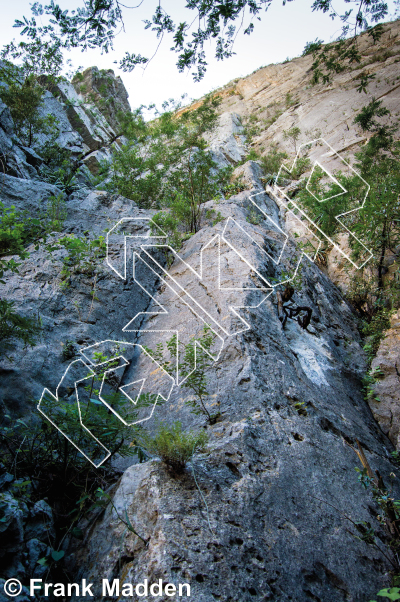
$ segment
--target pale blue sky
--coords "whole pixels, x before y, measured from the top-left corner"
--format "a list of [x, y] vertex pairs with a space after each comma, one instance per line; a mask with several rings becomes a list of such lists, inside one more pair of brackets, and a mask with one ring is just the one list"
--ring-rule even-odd
[[[145, 71], [138, 66], [132, 74], [122, 74], [112, 62], [122, 57], [126, 51], [140, 53], [145, 56], [152, 56], [157, 46], [158, 42], [153, 32], [144, 30], [142, 20], [151, 16], [157, 3], [153, 0], [145, 0], [138, 9], [124, 11], [126, 32], [122, 32], [116, 39], [114, 52], [103, 56], [98, 50], [90, 50], [84, 53], [77, 50], [70, 53], [74, 67], [83, 66], [84, 68], [95, 65], [102, 69], [111, 68], [122, 77], [129, 94], [130, 103], [133, 108], [143, 104], [156, 103], [159, 107], [164, 99], [172, 98], [178, 99], [184, 92], [191, 98], [197, 98], [237, 77], [244, 76], [264, 65], [280, 62], [289, 57], [299, 56], [306, 43], [318, 37], [327, 42], [336, 38], [340, 32], [340, 24], [338, 20], [332, 21], [328, 16], [321, 13], [313, 13], [310, 8], [313, 0], [295, 0], [283, 6], [281, 0], [274, 0], [267, 13], [263, 13], [261, 22], [255, 21], [255, 31], [250, 37], [239, 33], [235, 45], [236, 57], [218, 63], [211, 52], [208, 57], [209, 66], [205, 78], [199, 83], [194, 83], [190, 73], [180, 74], [175, 66], [177, 55], [169, 50], [173, 40], [165, 38], [156, 55]], [[7, 43], [14, 37], [19, 38], [19, 30], [12, 27], [15, 19], [30, 15], [30, 2], [26, 0], [13, 0], [13, 2], [2, 2], [0, 29], [1, 46]], [[193, 19], [193, 11], [184, 11], [184, 0], [165, 0], [162, 4], [166, 11], [177, 21]], [[61, 6], [72, 8], [79, 3], [61, 0]], [[335, 9], [340, 12], [344, 5], [343, 0], [335, 0]]]

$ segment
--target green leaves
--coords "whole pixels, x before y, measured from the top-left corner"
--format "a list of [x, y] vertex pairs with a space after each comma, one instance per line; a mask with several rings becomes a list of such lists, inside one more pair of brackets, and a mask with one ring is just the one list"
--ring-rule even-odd
[[142, 441], [144, 447], [152, 454], [160, 457], [169, 469], [173, 472], [178, 474], [183, 472], [186, 464], [196, 452], [204, 451], [208, 438], [204, 429], [198, 432], [192, 431], [183, 431], [182, 426], [180, 422], [176, 422], [171, 425], [161, 422], [158, 426], [154, 437], [145, 432], [140, 440]]
[[[390, 600], [395, 601], [400, 600], [400, 589], [396, 587], [390, 589], [383, 589], [379, 591], [377, 595], [383, 597], [387, 598]], [[372, 602], [377, 602], [375, 601], [369, 601]]]
[[[361, 57], [357, 45], [355, 36], [353, 39], [340, 39], [339, 41], [323, 46], [317, 44], [308, 50], [313, 54], [314, 61], [312, 65], [313, 75], [311, 82], [318, 85], [321, 79], [324, 84], [329, 83], [333, 75], [342, 72], [353, 63], [360, 63]], [[321, 6], [322, 3], [317, 0], [313, 6], [320, 5], [318, 9], [322, 9]], [[331, 6], [330, 0], [326, 2], [326, 6]]]
[[[359, 114], [355, 117], [354, 124], [359, 125], [363, 131], [375, 131], [379, 127], [379, 123], [375, 120], [375, 116], [380, 118], [390, 114], [389, 110], [386, 107], [382, 106], [382, 101], [373, 98], [367, 106], [363, 107]], [[371, 79], [375, 76], [368, 76], [369, 79]]]
[[65, 555], [65, 552], [61, 550], [62, 551], [56, 551], [54, 549], [51, 553], [51, 555], [52, 559], [56, 562], [60, 561]]
[[304, 56], [315, 53], [316, 51], [320, 50], [321, 47], [324, 41], [317, 38], [314, 41], [306, 43], [306, 44], [303, 51], [302, 56]]
[[[214, 363], [215, 359], [212, 353], [212, 349], [214, 342], [214, 334], [209, 326], [205, 325], [202, 333], [199, 337], [194, 337], [184, 346], [182, 350], [178, 350], [177, 339], [175, 334], [166, 343], [168, 353], [170, 357], [170, 361], [166, 361], [164, 354], [163, 343], [158, 344], [156, 351], [146, 348], [147, 353], [152, 357], [170, 374], [175, 377], [177, 368], [180, 380], [183, 380], [181, 386], [190, 390], [195, 395], [195, 399], [187, 401], [185, 404], [192, 408], [192, 412], [197, 415], [202, 414], [207, 417], [208, 424], [214, 424], [220, 415], [219, 409], [215, 414], [210, 414], [205, 403], [208, 396], [206, 373], [209, 367]], [[178, 364], [176, 367], [176, 360], [178, 357]]]
[[[115, 36], [124, 29], [123, 8], [128, 8], [114, 0], [85, 1], [82, 6], [70, 12], [52, 0], [46, 7], [36, 2], [32, 6], [32, 18], [16, 19], [14, 25], [30, 41], [12, 45], [13, 56], [25, 54], [25, 61], [38, 72], [47, 66], [47, 72], [60, 73], [62, 61], [62, 51], [78, 48], [82, 49], [99, 48], [107, 54], [112, 48]], [[158, 4], [149, 18], [143, 20], [145, 29], [152, 31], [160, 41], [166, 36], [172, 36], [172, 51], [178, 54], [176, 64], [179, 71], [192, 70], [193, 81], [199, 81], [204, 77], [208, 65], [206, 51], [209, 42], [215, 41], [214, 54], [216, 60], [223, 60], [233, 55], [233, 44], [244, 18], [250, 15], [251, 20], [242, 31], [246, 36], [254, 31], [254, 17], [260, 21], [260, 12], [268, 9], [273, 0], [239, 0], [219, 1], [187, 0], [184, 8], [194, 12], [194, 19], [189, 18], [187, 22], [177, 22]], [[360, 29], [368, 30], [372, 24], [377, 23], [388, 15], [388, 4], [379, 0], [357, 1], [354, 8], [337, 13], [330, 0], [315, 0], [311, 10], [326, 13], [333, 19], [338, 17], [343, 24], [342, 37], [347, 37], [355, 17], [356, 31]], [[138, 65], [147, 64], [149, 60], [137, 52], [127, 52], [118, 64], [123, 71], [130, 71]], [[355, 46], [351, 44], [338, 56], [324, 60], [329, 69], [338, 72], [341, 60], [353, 60], [357, 53]], [[317, 39], [306, 45], [304, 53], [319, 51], [321, 42]], [[378, 26], [369, 31], [375, 42], [381, 37], [382, 31]]]
[[369, 83], [374, 79], [375, 79], [375, 75], [371, 75], [366, 73], [362, 73], [359, 77], [360, 81], [360, 85], [357, 89], [357, 91], [361, 93], [362, 92], [367, 93], [367, 88]]
[[14, 311], [14, 303], [0, 298], [0, 353], [9, 346], [11, 341], [16, 339], [22, 341], [25, 346], [34, 346], [41, 329], [41, 323], [39, 318], [32, 317], [24, 317]]
[[64, 282], [63, 287], [68, 286], [68, 281], [72, 274], [77, 273], [84, 273], [92, 276], [95, 275], [101, 262], [105, 256], [106, 245], [104, 236], [100, 236], [91, 240], [86, 232], [83, 237], [76, 237], [74, 234], [65, 236], [47, 245], [47, 250], [51, 253], [55, 250], [62, 248], [67, 249], [67, 256], [63, 258], [63, 266], [61, 273]]
[[[108, 175], [110, 179], [109, 188], [136, 202], [142, 208], [168, 209], [168, 213], [155, 215], [154, 221], [166, 231], [170, 238], [170, 244], [178, 250], [186, 235], [198, 231], [202, 223], [204, 203], [221, 195], [221, 190], [228, 183], [231, 171], [225, 169], [219, 170], [210, 153], [205, 152], [206, 142], [203, 134], [212, 130], [217, 120], [217, 109], [221, 100], [208, 95], [199, 107], [191, 111], [185, 111], [180, 116], [168, 109], [154, 121], [145, 123], [141, 108], [130, 117], [124, 117], [121, 121], [124, 132], [130, 142], [114, 154]], [[176, 110], [180, 107], [171, 101], [166, 104], [164, 108]]]
[[119, 61], [119, 68], [124, 72], [132, 72], [134, 68], [138, 65], [142, 65], [148, 63], [149, 59], [144, 57], [140, 54], [130, 53], [126, 51], [125, 55], [122, 60]]

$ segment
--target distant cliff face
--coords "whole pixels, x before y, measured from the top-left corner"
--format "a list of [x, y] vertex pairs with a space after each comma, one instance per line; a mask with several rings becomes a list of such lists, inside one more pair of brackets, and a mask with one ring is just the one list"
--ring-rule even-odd
[[[113, 507], [92, 516], [82, 526], [84, 540], [65, 537], [65, 567], [71, 574], [98, 583], [104, 578], [136, 583], [145, 580], [190, 583], [195, 601], [364, 602], [389, 583], [390, 565], [382, 553], [353, 536], [349, 520], [373, 522], [377, 513], [353, 470], [359, 461], [349, 446], [359, 441], [372, 467], [385, 476], [394, 470], [390, 459], [391, 443], [375, 421], [361, 390], [366, 363], [354, 314], [338, 288], [318, 266], [303, 256], [294, 298], [296, 305], [311, 310], [311, 324], [304, 330], [297, 316], [281, 324], [274, 284], [292, 273], [300, 254], [286, 212], [264, 189], [259, 164], [250, 160], [236, 168], [235, 175], [242, 178], [244, 191], [219, 201], [210, 199], [205, 208], [219, 219], [206, 218], [201, 229], [185, 243], [165, 275], [166, 260], [159, 249], [150, 268], [142, 238], [154, 245], [148, 222], [156, 211], [139, 209], [133, 201], [92, 187], [90, 177], [121, 143], [118, 114], [129, 109], [126, 90], [113, 73], [92, 68], [45, 96], [44, 113], [58, 117], [58, 144], [70, 150], [82, 168], [79, 189], [65, 197], [66, 205], [65, 233], [82, 236], [89, 232], [98, 237], [124, 219], [143, 220], [128, 242], [129, 253], [145, 260], [139, 287], [130, 266], [126, 279], [119, 278], [104, 259], [96, 281], [84, 272], [67, 277], [68, 286], [61, 286], [62, 250], [49, 257], [44, 248], [29, 247], [30, 256], [0, 289], [22, 315], [41, 315], [43, 336], [33, 349], [18, 344], [1, 362], [1, 408], [16, 417], [34, 411], [44, 387], [54, 392], [68, 364], [64, 348], [72, 340], [75, 353], [102, 340], [136, 343], [152, 348], [175, 332], [186, 344], [209, 320], [219, 324], [219, 356], [207, 372], [209, 410], [220, 409], [218, 422], [207, 427], [209, 442], [206, 453], [197, 455], [182, 477], [173, 478], [158, 460], [129, 466], [113, 489]], [[385, 99], [394, 113], [399, 86], [397, 58], [399, 22], [388, 26], [382, 44], [375, 46], [364, 36], [360, 42], [364, 60], [370, 57], [369, 71], [376, 74], [367, 97], [357, 92], [356, 78], [364, 67], [337, 75], [330, 86], [309, 87], [311, 56], [264, 68], [222, 89], [221, 114], [217, 128], [206, 140], [218, 166], [237, 165], [249, 152], [241, 122], [251, 118], [260, 131], [253, 136], [254, 148], [265, 153], [275, 140], [285, 147], [281, 131], [297, 124], [302, 130], [301, 143], [320, 134], [337, 150], [350, 153], [364, 142], [352, 123], [354, 114], [372, 94]], [[28, 210], [34, 217], [52, 196], [64, 195], [56, 186], [36, 179], [42, 158], [13, 138], [13, 123], [7, 107], [0, 102], [0, 151], [8, 157], [7, 172], [0, 175], [0, 195], [4, 205]], [[38, 575], [37, 558], [47, 550], [44, 528], [31, 530], [40, 513], [51, 523], [51, 509], [46, 506], [30, 509], [16, 502], [7, 489], [7, 521], [1, 524], [8, 538], [0, 551], [6, 577]], [[185, 427], [206, 428], [204, 419], [190, 413], [188, 390], [176, 386], [167, 402], [155, 410], [154, 418], [181, 421]], [[149, 376], [149, 367], [139, 363], [119, 373], [120, 387]], [[147, 544], [126, 529], [114, 510], [128, 517]], [[254, 218], [254, 195], [261, 211]], [[116, 257], [127, 242], [123, 236]], [[121, 330], [136, 317], [136, 324]], [[0, 487], [8, 488], [7, 478]]]
[[[266, 66], [246, 77], [229, 83], [218, 91], [222, 97], [221, 111], [235, 111], [246, 122], [254, 127], [253, 148], [262, 155], [267, 153], [271, 143], [279, 143], [280, 147], [293, 154], [293, 146], [283, 138], [283, 131], [297, 125], [301, 130], [298, 146], [321, 136], [342, 156], [351, 158], [367, 139], [353, 123], [354, 118], [358, 111], [373, 98], [384, 99], [384, 106], [388, 108], [394, 117], [399, 115], [400, 81], [399, 71], [400, 53], [400, 21], [384, 25], [385, 33], [376, 45], [370, 35], [364, 34], [358, 39], [358, 49], [361, 55], [361, 63], [354, 63], [342, 73], [334, 74], [330, 84], [311, 85], [313, 56], [309, 55], [280, 64]], [[358, 91], [361, 73], [374, 76], [365, 93]]]

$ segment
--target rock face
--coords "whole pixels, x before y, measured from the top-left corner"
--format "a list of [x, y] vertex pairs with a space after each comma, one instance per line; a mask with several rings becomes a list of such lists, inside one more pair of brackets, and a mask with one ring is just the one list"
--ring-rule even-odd
[[[381, 554], [354, 538], [344, 514], [355, 520], [371, 520], [370, 500], [357, 482], [354, 469], [358, 459], [346, 444], [360, 441], [372, 466], [386, 474], [391, 470], [386, 441], [360, 392], [360, 379], [365, 366], [353, 315], [338, 290], [315, 265], [307, 262], [302, 269], [302, 285], [296, 293], [296, 303], [313, 308], [311, 325], [306, 332], [292, 320], [283, 328], [278, 318], [274, 293], [266, 297], [261, 289], [244, 294], [249, 330], [225, 338], [218, 359], [208, 372], [210, 411], [219, 407], [222, 420], [206, 428], [210, 438], [206, 455], [198, 455], [182, 477], [173, 478], [158, 461], [129, 467], [114, 494], [115, 511], [110, 507], [88, 535], [86, 544], [70, 551], [70, 568], [95, 583], [118, 578], [124, 583], [155, 582], [190, 583], [192, 597], [200, 602], [216, 600], [345, 601], [363, 602], [385, 584], [386, 562]], [[231, 218], [257, 241], [246, 257], [262, 276], [279, 279], [294, 250], [294, 242], [289, 245], [281, 265], [266, 258], [259, 248], [271, 249], [278, 239], [267, 218], [256, 226], [246, 221], [252, 194], [261, 193], [260, 205], [266, 215], [277, 217], [276, 203], [254, 188], [218, 205], [225, 220], [215, 227], [205, 226], [182, 247], [181, 257], [195, 269], [199, 264], [199, 253], [219, 231], [229, 238], [227, 226]], [[143, 321], [139, 342], [153, 349], [161, 339], [160, 331], [177, 332], [182, 341], [199, 332], [202, 322], [185, 304], [182, 291], [174, 291], [168, 285], [161, 287], [149, 312], [159, 304], [168, 311]], [[237, 317], [225, 309], [231, 300], [219, 285], [212, 254], [203, 256], [205, 270], [200, 289], [190, 267], [177, 259], [169, 270], [170, 278], [183, 283], [186, 292], [206, 306], [209, 316], [220, 315], [227, 332], [239, 331]], [[186, 426], [205, 427], [203, 417], [194, 417], [184, 403], [192, 397], [186, 389], [177, 387], [156, 416], [167, 421], [179, 420]], [[245, 288], [251, 276], [234, 253], [221, 245], [221, 283], [228, 273], [237, 286]], [[126, 513], [147, 545], [126, 529], [120, 518]], [[233, 229], [234, 246], [243, 249], [238, 229]], [[138, 369], [135, 379], [145, 375]]]
[[[279, 143], [280, 149], [284, 149], [293, 157], [295, 149], [289, 140], [284, 141], [283, 130], [296, 126], [302, 130], [297, 146], [322, 136], [343, 158], [352, 159], [354, 153], [365, 142], [365, 138], [353, 122], [355, 114], [374, 97], [384, 100], [384, 104], [393, 114], [397, 113], [399, 88], [398, 67], [400, 44], [400, 21], [384, 25], [384, 34], [378, 44], [374, 44], [372, 37], [367, 34], [360, 35], [358, 49], [361, 55], [361, 62], [352, 68], [334, 76], [330, 84], [311, 85], [313, 56], [309, 55], [280, 64], [273, 64], [259, 69], [247, 77], [230, 82], [219, 90], [222, 99], [221, 112], [230, 111], [236, 113], [254, 127], [253, 140], [255, 149], [262, 154], [267, 154], [271, 143]], [[376, 77], [368, 87], [367, 94], [356, 91], [360, 84], [360, 74], [366, 70]], [[335, 167], [333, 154], [331, 167]]]
[[100, 70], [96, 67], [92, 67], [87, 69], [81, 74], [75, 76], [71, 82], [77, 92], [84, 97], [86, 101], [96, 104], [108, 123], [118, 132], [119, 126], [119, 113], [125, 113], [130, 111], [130, 107], [128, 99], [128, 94], [120, 77], [116, 77], [113, 70]]
[[0, 560], [3, 578], [14, 578], [17, 574], [21, 580], [28, 576], [42, 577], [48, 569], [36, 562], [40, 559], [49, 554], [55, 537], [52, 510], [44, 499], [28, 506], [20, 497], [21, 491], [21, 483], [14, 480], [13, 475], [6, 473], [0, 477], [0, 509], [2, 516], [0, 527], [1, 538], [0, 545]]
[[[116, 115], [130, 110], [126, 91], [120, 79], [109, 72], [103, 77], [95, 67], [85, 71], [85, 78], [94, 85], [90, 93], [83, 95], [71, 84], [65, 81], [56, 85], [52, 84], [43, 96], [43, 104], [39, 110], [39, 116], [53, 119], [55, 132], [47, 133], [40, 132], [35, 135], [35, 141], [32, 148], [23, 147], [14, 134], [14, 125], [9, 110], [0, 99], [0, 167], [3, 173], [23, 179], [37, 179], [37, 169], [44, 161], [35, 152], [48, 142], [54, 142], [62, 148], [70, 150], [72, 160], [76, 160], [78, 165], [85, 166], [93, 173], [97, 173], [101, 161], [110, 159], [112, 148], [119, 148], [123, 141], [120, 135], [120, 129]], [[94, 81], [98, 85], [103, 97], [95, 87]], [[106, 76], [106, 83], [102, 82]]]
[[[359, 441], [372, 468], [386, 477], [393, 469], [390, 452], [398, 434], [373, 410], [384, 429], [383, 433], [362, 395], [362, 378], [367, 368], [354, 315], [336, 285], [316, 265], [303, 256], [288, 232], [295, 232], [296, 222], [263, 188], [259, 164], [249, 160], [235, 169], [247, 189], [225, 200], [206, 202], [201, 229], [185, 243], [168, 270], [166, 254], [151, 241], [148, 222], [140, 223], [128, 247], [143, 271], [129, 269], [126, 279], [119, 279], [105, 260], [95, 279], [90, 271], [67, 275], [61, 288], [62, 250], [49, 257], [44, 249], [29, 248], [30, 256], [21, 266], [18, 274], [9, 275], [0, 293], [23, 315], [41, 315], [43, 337], [32, 350], [18, 345], [1, 361], [1, 409], [17, 417], [33, 410], [45, 386], [54, 392], [69, 362], [62, 350], [72, 341], [75, 354], [94, 343], [111, 339], [152, 348], [176, 334], [185, 345], [209, 323], [214, 331], [214, 360], [207, 371], [207, 409], [220, 415], [210, 426], [186, 404], [194, 397], [185, 386], [175, 386], [168, 400], [155, 410], [155, 418], [207, 431], [209, 439], [206, 453], [197, 455], [182, 476], [172, 476], [158, 459], [129, 466], [113, 490], [113, 506], [82, 524], [85, 540], [65, 539], [65, 568], [75, 581], [84, 578], [98, 589], [102, 579], [120, 579], [122, 583], [157, 582], [188, 583], [195, 602], [268, 600], [283, 602], [365, 602], [389, 583], [390, 564], [381, 552], [356, 538], [351, 521], [373, 522], [377, 514], [369, 494], [358, 484], [354, 468], [359, 461], [349, 446]], [[207, 140], [218, 166], [235, 165], [248, 153], [240, 119], [255, 107], [275, 102], [274, 95], [298, 92], [303, 101], [283, 111], [259, 143], [271, 141], [299, 115], [305, 117], [301, 127], [320, 127], [330, 103], [337, 103], [336, 117], [341, 114], [350, 74], [339, 74], [329, 94], [305, 91], [302, 78], [312, 59], [308, 56], [285, 65], [268, 67], [237, 84], [238, 94], [225, 94], [218, 128]], [[71, 84], [60, 84], [57, 94], [46, 95], [48, 111], [59, 116], [59, 140], [94, 171], [118, 141], [118, 111], [129, 107], [121, 80], [92, 68]], [[6, 533], [0, 547], [6, 579], [16, 569], [25, 577], [41, 575], [37, 561], [52, 543], [52, 522], [44, 499], [30, 509], [17, 499], [7, 476], [2, 484], [0, 530]], [[13, 125], [7, 108], [0, 105], [0, 142], [10, 158], [1, 190], [3, 202], [40, 217], [48, 198], [63, 194], [56, 186], [37, 181], [36, 156], [12, 139]], [[101, 236], [120, 220], [150, 219], [155, 212], [142, 210], [126, 198], [85, 187], [66, 198], [65, 233]], [[306, 330], [297, 319], [279, 320], [276, 287], [297, 271], [294, 302], [312, 315]], [[394, 415], [396, 352], [399, 325], [394, 321], [386, 357], [383, 346], [378, 364], [388, 377], [386, 410]], [[143, 355], [122, 374], [120, 385], [127, 385], [150, 375]], [[353, 132], [344, 141], [332, 135], [332, 144], [354, 145]], [[389, 57], [383, 77], [392, 77], [396, 68]], [[127, 529], [126, 516], [143, 539]], [[44, 522], [50, 530], [50, 542], [43, 537]], [[120, 601], [135, 600], [135, 596], [121, 594]], [[116, 248], [113, 259], [121, 261], [121, 248]], [[140, 236], [150, 244], [144, 249]], [[147, 423], [151, 432], [156, 421]]]
[[391, 317], [391, 327], [385, 334], [385, 336], [380, 345], [376, 356], [371, 365], [372, 375], [376, 375], [376, 382], [374, 386], [375, 398], [368, 400], [373, 414], [383, 431], [389, 437], [396, 449], [400, 450], [400, 441], [399, 437], [400, 431], [400, 312], [398, 312]]

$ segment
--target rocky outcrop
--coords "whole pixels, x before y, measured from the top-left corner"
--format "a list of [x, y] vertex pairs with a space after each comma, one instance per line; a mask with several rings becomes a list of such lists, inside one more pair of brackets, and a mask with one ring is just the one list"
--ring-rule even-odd
[[[84, 545], [71, 543], [68, 568], [98, 584], [102, 578], [136, 584], [147, 578], [149, 582], [190, 583], [192, 596], [198, 601], [225, 600], [311, 600], [364, 602], [386, 583], [387, 563], [382, 555], [354, 537], [345, 515], [355, 520], [373, 520], [369, 500], [355, 478], [356, 457], [347, 444], [359, 439], [371, 465], [386, 475], [393, 469], [389, 459], [390, 444], [378, 428], [361, 393], [360, 383], [365, 367], [355, 320], [338, 290], [316, 266], [307, 261], [302, 266], [302, 284], [296, 289], [295, 303], [312, 308], [312, 324], [304, 331], [296, 321], [289, 321], [284, 329], [278, 317], [275, 294], [266, 294], [260, 285], [251, 293], [248, 285], [261, 277], [276, 281], [290, 269], [296, 244], [289, 243], [280, 261], [279, 235], [269, 219], [278, 220], [278, 207], [257, 185], [257, 172], [250, 163], [244, 170], [254, 188], [217, 204], [224, 220], [215, 226], [206, 225], [184, 245], [168, 276], [144, 314], [132, 309], [137, 318], [125, 332], [140, 330], [138, 342], [153, 349], [175, 331], [183, 343], [200, 332], [204, 321], [187, 304], [185, 293], [207, 310], [208, 319], [223, 326], [218, 359], [208, 372], [210, 412], [218, 408], [222, 416], [216, 424], [206, 427], [210, 439], [206, 455], [198, 455], [181, 478], [172, 478], [158, 461], [130, 467], [124, 474], [112, 500], [119, 515], [111, 507], [88, 531]], [[204, 428], [204, 418], [193, 416], [185, 403], [192, 397], [188, 390], [175, 388], [167, 403], [156, 411], [158, 419], [182, 422], [184, 426]], [[221, 243], [219, 264], [217, 243], [211, 244], [218, 233], [243, 253], [248, 267], [232, 248]], [[257, 225], [246, 220], [256, 194], [262, 218]], [[135, 373], [126, 372], [123, 383], [146, 377], [146, 370], [138, 362]], [[127, 515], [147, 545], [126, 528], [119, 517]], [[235, 307], [248, 307], [238, 313], [251, 327], [241, 332], [242, 323], [230, 309], [235, 300]], [[233, 283], [241, 292], [235, 297], [225, 289]], [[202, 264], [203, 273], [200, 283], [192, 270], [199, 270]], [[160, 306], [167, 311], [153, 314]]]
[[0, 510], [1, 514], [0, 529], [0, 561], [2, 569], [2, 577], [12, 578], [18, 575], [21, 580], [29, 576], [41, 578], [49, 568], [38, 563], [38, 559], [50, 554], [55, 536], [52, 511], [45, 500], [40, 500], [35, 503], [26, 504], [28, 498], [26, 489], [33, 489], [30, 481], [24, 483], [14, 479], [13, 475], [4, 472], [0, 478]]
[[230, 112], [220, 114], [216, 129], [213, 133], [207, 134], [204, 136], [209, 145], [209, 152], [211, 152], [214, 161], [221, 167], [228, 166], [239, 162], [246, 156], [247, 150], [245, 142], [246, 138], [243, 131], [241, 120], [237, 114]]
[[[42, 104], [39, 108], [39, 117], [51, 121], [53, 127], [47, 132], [35, 132], [33, 148], [25, 148], [14, 135], [14, 125], [8, 108], [0, 100], [0, 168], [3, 173], [22, 179], [39, 179], [37, 168], [44, 163], [39, 151], [47, 143], [55, 144], [70, 152], [71, 160], [76, 163], [76, 169], [82, 166], [90, 172], [96, 174], [101, 163], [110, 160], [113, 148], [119, 148], [124, 141], [120, 134], [119, 126], [113, 111], [121, 112], [130, 110], [125, 89], [119, 79], [108, 74], [107, 78], [112, 80], [113, 84], [107, 93], [106, 111], [102, 110], [103, 106], [93, 94], [88, 97], [78, 93], [72, 84], [64, 80], [56, 85], [43, 80], [43, 84], [49, 88], [44, 92]], [[109, 97], [114, 89], [118, 92], [114, 103]], [[93, 71], [87, 69], [86, 74]]]
[[375, 381], [372, 387], [374, 392], [374, 396], [369, 396], [369, 404], [373, 414], [383, 431], [389, 438], [398, 451], [400, 448], [400, 441], [399, 437], [400, 431], [400, 312], [396, 312], [391, 318], [391, 325], [390, 329], [386, 331], [384, 338], [381, 342], [376, 356], [373, 360], [371, 366], [371, 374]]
[[130, 107], [128, 99], [128, 94], [120, 77], [115, 75], [113, 70], [100, 70], [96, 67], [92, 67], [74, 76], [72, 83], [77, 93], [83, 97], [85, 101], [96, 105], [107, 121], [115, 131], [119, 130], [120, 115], [130, 111]]
[[[357, 126], [353, 123], [354, 115], [373, 98], [384, 99], [384, 104], [394, 115], [398, 109], [399, 82], [398, 77], [398, 66], [400, 47], [400, 21], [384, 25], [384, 34], [379, 42], [375, 45], [371, 36], [366, 33], [359, 37], [358, 48], [362, 58], [360, 63], [351, 65], [349, 69], [333, 76], [330, 84], [311, 85], [313, 56], [309, 55], [279, 64], [273, 64], [260, 68], [250, 75], [230, 82], [218, 91], [222, 99], [221, 112], [230, 111], [236, 113], [253, 128], [253, 148], [262, 154], [268, 154], [272, 143], [277, 143], [293, 157], [295, 149], [289, 140], [284, 140], [283, 131], [295, 126], [302, 130], [297, 146], [322, 136], [343, 158], [352, 159], [354, 154], [366, 141], [365, 134], [361, 134]], [[360, 74], [365, 72], [376, 77], [369, 86], [366, 94], [357, 91], [360, 85]], [[330, 158], [332, 169], [337, 167], [333, 153]]]

